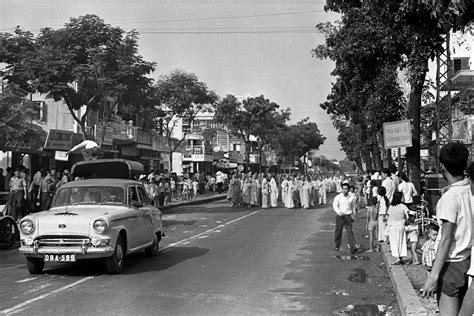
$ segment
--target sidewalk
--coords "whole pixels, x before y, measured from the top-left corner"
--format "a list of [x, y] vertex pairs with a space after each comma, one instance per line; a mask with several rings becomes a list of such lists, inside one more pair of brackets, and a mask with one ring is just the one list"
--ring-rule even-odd
[[[394, 288], [397, 295], [397, 299], [402, 315], [440, 315], [436, 312], [437, 308], [436, 298], [425, 299], [421, 297], [419, 291], [423, 286], [428, 274], [425, 268], [421, 265], [391, 265], [395, 260], [395, 258], [391, 256], [389, 245], [382, 245], [382, 255]], [[409, 253], [409, 257], [405, 262], [411, 262], [411, 257]]]
[[180, 199], [178, 200], [174, 199], [169, 203], [165, 206], [163, 206], [159, 207], [160, 210], [166, 213], [166, 211], [171, 209], [174, 208], [187, 205], [192, 205], [206, 203], [225, 199], [227, 195], [227, 193], [222, 193], [220, 194], [216, 192], [207, 192], [203, 194], [198, 194], [196, 199], [189, 199], [184, 201]]

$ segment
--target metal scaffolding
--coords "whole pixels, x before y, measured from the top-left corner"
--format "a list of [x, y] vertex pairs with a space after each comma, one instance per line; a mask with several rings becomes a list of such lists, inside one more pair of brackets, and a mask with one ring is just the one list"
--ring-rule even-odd
[[451, 90], [452, 65], [450, 53], [450, 35], [448, 31], [445, 37], [444, 51], [437, 56], [436, 87], [436, 143], [434, 153], [436, 164], [436, 171], [439, 172], [439, 161], [438, 157], [441, 146], [451, 141], [452, 133], [452, 126], [451, 117], [452, 113]]

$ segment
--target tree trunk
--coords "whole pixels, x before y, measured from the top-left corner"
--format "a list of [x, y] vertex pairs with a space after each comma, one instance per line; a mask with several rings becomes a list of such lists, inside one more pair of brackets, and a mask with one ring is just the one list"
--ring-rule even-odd
[[393, 150], [389, 149], [384, 150], [386, 151], [386, 157], [384, 166], [388, 168], [393, 164], [392, 155], [392, 151]]
[[169, 156], [169, 174], [171, 174], [173, 170], [172, 159], [173, 149], [172, 151], [171, 147], [170, 145]]
[[358, 157], [354, 159], [355, 161], [355, 163], [358, 169], [362, 172], [364, 172], [362, 162], [360, 157]]
[[379, 146], [375, 144], [373, 144], [372, 147], [372, 152], [374, 156], [375, 164], [375, 168], [379, 171], [381, 170], [383, 165], [381, 156], [381, 152]]
[[416, 83], [412, 84], [410, 91], [408, 109], [407, 117], [411, 120], [412, 134], [412, 147], [407, 147], [406, 158], [408, 172], [413, 183], [418, 192], [420, 192], [420, 120], [421, 98], [423, 85], [426, 73]]
[[82, 120], [78, 122], [80, 126], [82, 132], [83, 138], [83, 140], [87, 140], [87, 135], [86, 131], [85, 122], [83, 122]]
[[369, 170], [373, 170], [373, 163], [371, 157], [370, 152], [366, 147], [363, 151], [364, 160], [366, 164], [366, 169]]

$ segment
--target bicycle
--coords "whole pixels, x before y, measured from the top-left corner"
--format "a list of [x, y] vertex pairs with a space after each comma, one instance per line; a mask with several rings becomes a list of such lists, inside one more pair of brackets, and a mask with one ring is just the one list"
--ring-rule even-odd
[[439, 227], [439, 225], [437, 221], [431, 217], [429, 217], [429, 215], [428, 202], [423, 198], [425, 197], [421, 196], [420, 203], [419, 205], [413, 205], [415, 206], [416, 216], [414, 223], [418, 225], [419, 230], [419, 235], [422, 236], [426, 236], [426, 232], [428, 231], [430, 226], [434, 225]]

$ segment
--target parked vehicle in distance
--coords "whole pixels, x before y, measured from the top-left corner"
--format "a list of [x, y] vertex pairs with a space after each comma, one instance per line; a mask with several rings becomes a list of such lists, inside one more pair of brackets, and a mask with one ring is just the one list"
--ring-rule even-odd
[[93, 178], [69, 182], [61, 186], [54, 196], [51, 209], [26, 216], [20, 222], [20, 252], [26, 256], [27, 268], [32, 275], [42, 273], [46, 262], [72, 262], [88, 259], [101, 258], [105, 260], [108, 272], [112, 274], [122, 273], [125, 255], [144, 250], [147, 256], [156, 256], [162, 235], [162, 215], [159, 209], [152, 205], [141, 182], [129, 179], [143, 168], [139, 163], [118, 159], [106, 159], [80, 162], [72, 168], [73, 175], [93, 176]]

